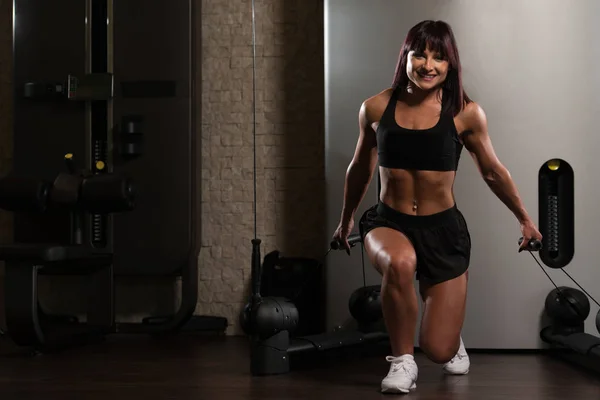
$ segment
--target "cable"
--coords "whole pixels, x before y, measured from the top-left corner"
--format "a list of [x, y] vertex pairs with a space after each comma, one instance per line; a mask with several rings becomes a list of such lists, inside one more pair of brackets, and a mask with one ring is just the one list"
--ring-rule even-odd
[[253, 66], [252, 71], [253, 75], [252, 82], [253, 132], [253, 206], [254, 228], [254, 237], [251, 241], [252, 245], [251, 268], [252, 288], [250, 304], [255, 304], [261, 297], [262, 264], [260, 247], [261, 241], [257, 236], [257, 232], [258, 228], [257, 223], [257, 163], [256, 140], [256, 31], [255, 4], [254, 0], [252, 0], [251, 6], [252, 10], [252, 32]]
[[363, 287], [366, 287], [366, 279], [365, 270], [364, 253], [364, 247], [365, 246], [361, 245], [361, 254], [362, 264], [363, 282]]
[[533, 254], [534, 253], [529, 252], [529, 253], [536, 262], [541, 269], [551, 282], [559, 293], [559, 295], [563, 295], [562, 294], [559, 288], [549, 275], [541, 264]]
[[[600, 307], [600, 305], [584, 288], [573, 278], [562, 268], [559, 269], [566, 275], [584, 292], [594, 303]], [[541, 264], [534, 255], [530, 252], [530, 253], [533, 258], [555, 287], [556, 288], [559, 293], [561, 291], [560, 290], [553, 280], [550, 277]]]
[[253, 101], [252, 99], [253, 107], [253, 161], [254, 165], [253, 174], [253, 188], [254, 192], [253, 196], [254, 230], [254, 238], [257, 239], [257, 174], [256, 137], [256, 34], [255, 11], [255, 0], [252, 0], [252, 40], [253, 56], [252, 83]]
[[582, 287], [562, 268], [560, 268], [564, 274], [565, 274], [581, 289], [594, 303], [600, 307], [600, 304]]

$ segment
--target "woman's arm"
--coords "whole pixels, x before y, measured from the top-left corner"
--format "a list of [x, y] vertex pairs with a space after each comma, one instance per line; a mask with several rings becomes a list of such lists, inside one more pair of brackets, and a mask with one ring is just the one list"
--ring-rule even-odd
[[349, 254], [350, 248], [347, 238], [354, 226], [354, 217], [359, 205], [363, 199], [372, 177], [377, 160], [377, 150], [376, 135], [371, 126], [371, 122], [369, 106], [370, 100], [366, 100], [361, 106], [359, 113], [359, 136], [354, 155], [346, 171], [342, 210], [339, 224], [333, 236], [333, 240], [342, 245]]
[[469, 151], [479, 170], [482, 177], [488, 186], [493, 192], [513, 213], [521, 225], [525, 240], [522, 247], [527, 246], [527, 240], [533, 238], [541, 240], [541, 235], [536, 228], [523, 203], [517, 188], [509, 172], [496, 155], [487, 128], [487, 119], [483, 110], [478, 104], [473, 102], [467, 105], [463, 112], [462, 120], [465, 126], [465, 132], [462, 138], [465, 148]]
[[369, 117], [368, 100], [361, 105], [359, 113], [359, 136], [353, 157], [347, 169], [345, 181], [343, 205], [341, 217], [341, 223], [347, 222], [354, 218], [355, 213], [364, 196], [372, 178], [374, 169], [377, 161], [377, 151], [376, 134], [372, 128]]

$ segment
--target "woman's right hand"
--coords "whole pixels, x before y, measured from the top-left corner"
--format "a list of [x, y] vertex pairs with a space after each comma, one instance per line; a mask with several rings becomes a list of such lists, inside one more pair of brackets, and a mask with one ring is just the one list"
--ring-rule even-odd
[[333, 235], [332, 240], [340, 244], [344, 248], [345, 248], [348, 255], [350, 255], [350, 246], [347, 239], [354, 226], [354, 220], [350, 219], [349, 221], [340, 221], [338, 226]]

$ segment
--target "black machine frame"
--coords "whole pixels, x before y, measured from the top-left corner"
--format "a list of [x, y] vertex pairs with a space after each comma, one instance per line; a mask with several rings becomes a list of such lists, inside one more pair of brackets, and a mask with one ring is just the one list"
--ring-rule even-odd
[[[55, 2], [40, 0], [13, 0], [13, 64], [14, 162], [10, 177], [0, 180], [3, 191], [0, 207], [14, 213], [14, 243], [0, 245], [0, 258], [6, 263], [5, 294], [7, 334], [17, 345], [33, 347], [42, 351], [55, 349], [114, 333], [167, 334], [183, 330], [224, 332], [228, 323], [224, 317], [194, 316], [198, 298], [199, 208], [200, 189], [197, 184], [199, 142], [196, 132], [196, 41], [198, 37], [195, 20], [200, 4], [192, 0], [181, 2], [175, 7], [168, 1], [157, 1], [152, 8], [140, 0], [117, 2], [113, 0], [59, 0]], [[116, 320], [115, 290], [119, 278], [165, 280], [180, 281], [180, 305], [172, 314], [148, 316], [140, 322], [121, 322]], [[43, 308], [39, 296], [39, 279], [41, 275], [78, 276], [88, 285], [84, 320], [70, 315], [54, 315]], [[116, 197], [127, 198], [127, 207], [99, 206], [108, 197], [108, 189]], [[172, 49], [169, 60], [158, 57], [152, 67], [145, 67], [157, 50]], [[152, 43], [144, 42], [147, 30], [165, 34]], [[152, 166], [172, 158], [181, 155], [166, 167], [158, 170]], [[156, 23], [166, 20], [163, 31]], [[162, 229], [171, 235], [156, 235]], [[146, 10], [134, 19], [130, 15]], [[151, 223], [159, 226], [151, 231]]]
[[[538, 173], [538, 212], [539, 228], [546, 244], [538, 248], [540, 258], [547, 268], [560, 269], [579, 289], [564, 286], [560, 287], [552, 280], [534, 254], [530, 253], [532, 257], [545, 274], [555, 288], [547, 296], [544, 309], [546, 322], [540, 332], [540, 337], [548, 346], [550, 353], [600, 374], [600, 337], [584, 332], [585, 322], [590, 312], [590, 299], [600, 307], [599, 303], [565, 271], [574, 254], [574, 170], [564, 159], [555, 158], [547, 161], [540, 166]], [[600, 310], [596, 317], [596, 328], [600, 334]]]

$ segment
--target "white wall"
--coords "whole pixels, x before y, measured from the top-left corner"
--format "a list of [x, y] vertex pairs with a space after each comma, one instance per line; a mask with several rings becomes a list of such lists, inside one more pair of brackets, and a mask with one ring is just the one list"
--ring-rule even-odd
[[[424, 19], [443, 19], [452, 25], [458, 43], [467, 93], [484, 108], [487, 114], [490, 134], [497, 154], [512, 174], [530, 214], [538, 221], [537, 170], [546, 160], [557, 157], [567, 160], [575, 171], [575, 256], [566, 269], [595, 299], [600, 298], [600, 246], [596, 243], [600, 232], [600, 217], [597, 207], [600, 192], [595, 164], [600, 155], [600, 127], [597, 118], [600, 107], [600, 76], [596, 71], [600, 58], [600, 49], [596, 41], [599, 36], [600, 2], [593, 0], [570, 2], [558, 0], [442, 0], [400, 1], [378, 0], [327, 0], [325, 4], [326, 80], [326, 159], [328, 232], [333, 233], [340, 219], [345, 171], [354, 151], [358, 134], [358, 110], [363, 100], [390, 86], [400, 47], [409, 28]], [[469, 348], [540, 348], [539, 319], [546, 296], [553, 286], [528, 253], [517, 253], [516, 241], [520, 235], [518, 223], [512, 214], [493, 194], [481, 179], [472, 160], [464, 150], [455, 185], [457, 203], [469, 224], [473, 245], [466, 321], [463, 334]], [[357, 247], [350, 257], [343, 253], [330, 253], [328, 260], [328, 326], [344, 324], [349, 316], [347, 305], [350, 293], [362, 285], [361, 250]], [[376, 202], [376, 182], [375, 178], [356, 218], [356, 223], [365, 208]], [[545, 268], [556, 283], [576, 287], [561, 271]], [[598, 335], [594, 322], [598, 307], [592, 302], [591, 314], [586, 323], [586, 332]], [[368, 284], [380, 284], [380, 278], [365, 258]]]

